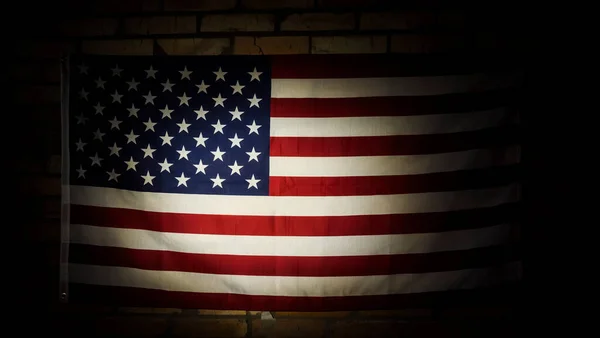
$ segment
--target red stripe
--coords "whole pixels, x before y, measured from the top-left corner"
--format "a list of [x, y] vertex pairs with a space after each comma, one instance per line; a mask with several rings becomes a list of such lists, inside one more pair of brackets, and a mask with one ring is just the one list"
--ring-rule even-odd
[[270, 117], [344, 117], [367, 116], [397, 116], [416, 115], [461, 113], [473, 111], [484, 110], [507, 106], [517, 103], [520, 97], [514, 90], [491, 91], [430, 96], [420, 96], [345, 98], [271, 98]]
[[414, 155], [439, 153], [459, 151], [516, 144], [519, 140], [519, 128], [514, 126], [501, 127], [475, 131], [445, 134], [419, 135], [386, 136], [352, 137], [271, 137], [270, 144], [270, 156], [307, 157], [348, 156]]
[[272, 78], [345, 78], [368, 77], [423, 76], [436, 76], [454, 74], [464, 74], [480, 72], [500, 71], [516, 67], [515, 63], [507, 57], [487, 57], [479, 56], [475, 57], [459, 56], [454, 57], [447, 55], [406, 55], [384, 54], [359, 54], [348, 57], [348, 55], [321, 55], [283, 55], [271, 56], [271, 65]]
[[518, 178], [519, 166], [515, 165], [482, 169], [415, 175], [383, 176], [339, 177], [269, 177], [269, 195], [274, 196], [333, 196], [366, 195], [401, 194], [409, 193], [432, 192], [487, 188], [506, 185], [515, 182]]
[[477, 228], [498, 224], [513, 222], [519, 214], [518, 204], [505, 204], [497, 207], [435, 213], [324, 217], [248, 216], [204, 215], [153, 212], [127, 209], [71, 205], [71, 223], [111, 227], [141, 229], [166, 232], [233, 235], [292, 236], [331, 236], [422, 233]]
[[221, 310], [291, 311], [326, 311], [341, 310], [345, 311], [360, 310], [433, 307], [446, 306], [460, 306], [512, 304], [522, 298], [522, 285], [510, 283], [488, 288], [427, 293], [368, 296], [317, 297], [249, 296], [251, 295], [206, 293], [177, 292], [127, 287], [122, 287], [76, 284], [69, 284], [69, 302], [74, 303], [98, 304], [116, 306], [155, 307], [174, 308], [197, 308]]
[[70, 263], [112, 266], [118, 266], [152, 270], [178, 271], [200, 273], [238, 275], [281, 276], [359, 276], [433, 272], [485, 267], [509, 262], [519, 258], [520, 254], [518, 246], [503, 246], [466, 250], [421, 254], [326, 257], [296, 257], [196, 254], [167, 251], [139, 250], [123, 248], [70, 244], [69, 255]]

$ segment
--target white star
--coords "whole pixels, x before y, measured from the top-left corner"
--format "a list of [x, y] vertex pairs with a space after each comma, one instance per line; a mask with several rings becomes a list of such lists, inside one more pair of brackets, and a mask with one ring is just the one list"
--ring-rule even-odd
[[240, 170], [243, 166], [237, 164], [237, 161], [234, 161], [234, 163], [235, 164], [227, 166], [231, 169], [231, 175], [236, 174], [241, 175]]
[[182, 145], [182, 148], [179, 150], [176, 151], [179, 153], [179, 160], [183, 159], [184, 157], [187, 160], [189, 160], [188, 155], [191, 151], [185, 149], [185, 146]]
[[120, 76], [120, 73], [124, 70], [119, 68], [118, 64], [113, 68], [111, 69], [113, 77], [114, 76]]
[[241, 140], [242, 142], [243, 138], [238, 138], [237, 133], [235, 133], [233, 138], [229, 138], [229, 140], [232, 142], [231, 147], [232, 149], [235, 145], [236, 146], [240, 148], [241, 148]]
[[211, 98], [215, 101], [215, 107], [219, 105], [223, 107], [224, 107], [224, 102], [226, 99], [227, 98], [222, 98], [220, 93], [219, 93], [218, 97]]
[[95, 88], [100, 88], [105, 89], [104, 84], [107, 82], [101, 79], [103, 78], [99, 77], [97, 78], [99, 79], [95, 80], [95, 82], [97, 87]]
[[194, 111], [197, 115], [197, 120], [199, 120], [201, 118], [205, 120], [206, 120], [206, 114], [210, 111], [205, 111], [201, 105], [200, 108], [198, 110], [194, 110]]
[[223, 133], [223, 129], [226, 125], [225, 124], [221, 124], [219, 118], [216, 124], [211, 124], [211, 125], [214, 129], [214, 134], [218, 133], [219, 131], [221, 134], [225, 134]]
[[165, 131], [165, 135], [161, 136], [159, 136], [163, 141], [162, 145], [169, 144], [167, 145], [172, 145], [171, 142], [171, 140], [174, 138], [168, 135], [168, 131]]
[[232, 95], [238, 93], [243, 95], [242, 90], [245, 86], [239, 84], [239, 81], [236, 81], [236, 85], [231, 85], [232, 89], [233, 87], [233, 91]]
[[135, 116], [136, 118], [138, 117], [137, 112], [138, 114], [139, 109], [135, 107], [133, 103], [132, 104], [131, 108], [127, 108], [127, 109], [129, 113], [129, 117], [131, 117]]
[[188, 128], [191, 124], [186, 123], [185, 118], [183, 118], [181, 123], [179, 123], [175, 124], [179, 127], [179, 133], [184, 132], [189, 133]]
[[136, 142], [136, 138], [140, 136], [135, 134], [134, 133], [132, 129], [131, 132], [129, 134], [125, 135], [127, 138], [127, 144], [132, 143], [137, 144]]
[[250, 129], [249, 134], [256, 133], [258, 136], [259, 134], [258, 129], [263, 125], [257, 125], [255, 122], [255, 120], [253, 120], [252, 125], [248, 125], [246, 126]]
[[150, 104], [154, 105], [154, 102], [153, 102], [156, 97], [151, 94], [151, 91], [149, 91], [149, 93], [147, 95], [143, 96], [141, 96], [145, 98], [145, 104]]
[[83, 63], [82, 64], [77, 66], [77, 67], [79, 70], [79, 74], [86, 74], [87, 76], [89, 67]]
[[204, 137], [203, 136], [201, 132], [198, 137], [194, 137], [194, 141], [195, 139], [197, 143], [196, 147], [200, 146], [201, 145], [205, 147], [206, 147], [205, 142], [205, 141], [209, 139]]
[[103, 115], [103, 110], [105, 107], [100, 105], [99, 101], [93, 108], [95, 109], [95, 114], [98, 114]]
[[76, 178], [84, 178], [85, 180], [85, 174], [86, 170], [83, 169], [81, 165], [80, 165], [79, 169], [76, 169], [77, 173], [78, 171], [78, 177]]
[[217, 177], [209, 179], [213, 182], [213, 184], [212, 188], [216, 188], [214, 187], [218, 186], [222, 188], [223, 188], [222, 183], [223, 182], [226, 180], [219, 177], [221, 176], [219, 176], [218, 172], [216, 176]]
[[189, 80], [191, 80], [189, 76], [194, 72], [192, 71], [188, 71], [187, 66], [184, 66], [184, 69], [181, 71], [179, 71], [182, 77], [181, 78], [182, 80], [186, 78]]
[[115, 180], [113, 181], [118, 182], [118, 178], [120, 175], [121, 174], [117, 174], [112, 168], [111, 172], [106, 172], [109, 176], [108, 181]]
[[196, 174], [199, 174], [197, 173], [201, 172], [205, 174], [205, 169], [208, 165], [203, 164], [201, 159], [200, 159], [198, 164], [194, 164], [197, 170], [196, 169]]
[[255, 66], [253, 72], [248, 72], [248, 73], [251, 77], [250, 83], [251, 82], [254, 80], [256, 80], [260, 82], [260, 75], [264, 72], [258, 72], [256, 68]]
[[90, 92], [86, 92], [84, 88], [81, 88], [81, 91], [79, 93], [80, 98], [83, 99], [87, 101], [88, 98], [87, 97], [89, 93]]
[[237, 106], [236, 106], [234, 111], [229, 111], [232, 116], [232, 121], [236, 119], [242, 121], [241, 116], [244, 112], [243, 111], [239, 111]]
[[185, 176], [183, 172], [182, 173], [180, 177], [174, 177], [176, 178], [178, 182], [177, 187], [181, 186], [182, 185], [186, 187], [187, 187], [187, 181], [191, 178]]
[[165, 108], [158, 110], [163, 114], [162, 116], [163, 120], [164, 118], [168, 118], [171, 119], [171, 114], [174, 110], [169, 109], [167, 104], [166, 106], [165, 104]]
[[170, 172], [170, 168], [172, 165], [172, 163], [168, 163], [166, 157], [163, 163], [158, 163], [161, 167], [161, 172], [165, 171]]
[[222, 71], [221, 67], [219, 67], [218, 71], [214, 72], [213, 72], [216, 76], [216, 80], [214, 81], [218, 81], [220, 79], [224, 81], [225, 81], [225, 75], [228, 73]]
[[150, 131], [155, 131], [154, 127], [157, 123], [152, 122], [151, 118], [149, 117], [147, 122], [143, 122], [143, 123], [146, 127], [145, 131], [152, 130]]
[[119, 130], [119, 124], [123, 122], [119, 120], [117, 120], [116, 115], [113, 119], [108, 121], [111, 125], [111, 126], [110, 130], [115, 129]]
[[82, 142], [81, 138], [79, 138], [78, 142], [74, 143], [76, 144], [76, 151], [80, 151], [80, 149], [83, 153], [84, 149], [84, 147], [87, 143]]
[[97, 152], [93, 157], [89, 157], [92, 161], [91, 167], [92, 166], [95, 164], [98, 164], [96, 165], [101, 166], [101, 162], [103, 159], [99, 157]]
[[83, 113], [82, 113], [79, 115], [74, 117], [77, 119], [77, 123], [78, 125], [81, 124], [85, 124], [87, 122], [88, 118], [83, 115]]
[[179, 96], [177, 97], [180, 101], [180, 106], [185, 104], [185, 105], [189, 106], [189, 105], [188, 101], [192, 98], [191, 97], [187, 97], [185, 92], [184, 91], [183, 96]]
[[114, 103], [116, 102], [121, 103], [121, 99], [123, 96], [124, 95], [120, 95], [116, 89], [114, 94], [111, 94], [111, 96], [113, 100], [112, 102]]
[[257, 106], [255, 107], [260, 108], [259, 106], [259, 102], [263, 99], [255, 97], [257, 96], [254, 93], [253, 98], [249, 98], [246, 100], [250, 101], [250, 107]]
[[221, 152], [219, 147], [217, 147], [218, 148], [214, 151], [211, 151], [211, 152], [214, 156], [213, 161], [216, 161], [218, 159], [222, 161], [223, 161], [223, 155], [226, 153], [222, 151]]
[[108, 156], [116, 155], [117, 157], [119, 156], [119, 152], [122, 148], [117, 146], [116, 143], [115, 141], [112, 147], [109, 147], [110, 151], [110, 155]]
[[144, 154], [143, 158], [144, 158], [148, 157], [153, 158], [153, 152], [157, 150], [156, 149], [152, 149], [149, 144], [148, 144], [146, 148], [141, 150], [145, 153]]
[[260, 152], [256, 152], [254, 147], [253, 147], [251, 152], [246, 152], [246, 153], [249, 157], [249, 162], [253, 160], [257, 161], [258, 163], [258, 156], [262, 153]]
[[130, 160], [128, 161], [124, 161], [127, 166], [126, 172], [127, 171], [131, 169], [134, 171], [136, 171], [136, 165], [140, 162], [133, 161], [133, 159], [130, 155]]
[[167, 81], [161, 84], [163, 87], [163, 92], [168, 91], [172, 92], [172, 87], [175, 85], [171, 83], [170, 82], [168, 78]]
[[156, 79], [155, 74], [156, 74], [158, 70], [154, 70], [152, 64], [149, 69], [144, 71], [147, 73], [147, 77], [145, 78], [152, 78]]
[[204, 82], [204, 80], [203, 79], [200, 85], [196, 85], [197, 88], [198, 86], [198, 94], [202, 92], [207, 93], [207, 90], [210, 85], [206, 85]]
[[148, 184], [153, 185], [153, 184], [152, 180], [156, 177], [149, 174], [149, 172], [148, 170], [145, 176], [141, 176], [144, 180], [143, 186], [144, 185]]
[[246, 180], [248, 183], [249, 184], [247, 189], [251, 189], [249, 188], [254, 187], [257, 189], [258, 189], [257, 183], [261, 181], [260, 179], [256, 179], [254, 175], [254, 173], [251, 178], [252, 179], [246, 179]]
[[141, 82], [136, 82], [134, 78], [131, 78], [133, 79], [129, 82], [125, 82], [129, 85], [128, 92], [129, 90], [133, 90], [137, 91], [137, 87], [140, 83]]
[[102, 137], [106, 134], [101, 132], [100, 131], [99, 127], [93, 134], [94, 134], [94, 138], [93, 138], [94, 140], [98, 139], [98, 140], [102, 141]]

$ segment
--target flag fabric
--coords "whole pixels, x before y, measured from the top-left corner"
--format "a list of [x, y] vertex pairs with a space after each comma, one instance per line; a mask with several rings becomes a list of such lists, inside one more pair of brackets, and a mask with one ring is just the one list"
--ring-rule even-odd
[[521, 278], [521, 258], [519, 249], [520, 155], [518, 115], [519, 75], [503, 65], [430, 56], [350, 55], [139, 57], [75, 55], [70, 58], [65, 87], [69, 94], [64, 136], [68, 187], [63, 195], [66, 209], [63, 236], [68, 258], [63, 271], [66, 298], [74, 302], [101, 302], [115, 305], [256, 310], [337, 310], [401, 307], [421, 298], [490, 290], [517, 284]]

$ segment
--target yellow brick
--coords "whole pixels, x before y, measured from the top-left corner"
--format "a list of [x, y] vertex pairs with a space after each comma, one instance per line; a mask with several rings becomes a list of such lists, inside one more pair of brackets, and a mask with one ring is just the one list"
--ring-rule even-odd
[[162, 332], [166, 332], [168, 325], [166, 317], [131, 316], [122, 316], [113, 316], [101, 318], [94, 321], [94, 325], [90, 325], [86, 326], [86, 330], [93, 332], [94, 336], [99, 336], [103, 337], [107, 336], [114, 337], [153, 337]]
[[149, 11], [155, 11], [159, 10], [159, 4], [160, 0], [98, 0], [93, 3], [94, 12], [111, 13], [127, 13]]
[[367, 318], [372, 317], [394, 317], [398, 318], [415, 317], [428, 317], [432, 316], [432, 309], [405, 309], [403, 310], [389, 310], [367, 311], [360, 311], [356, 313], [356, 317], [363, 317]]
[[354, 15], [350, 13], [337, 14], [333, 13], [310, 13], [306, 14], [293, 14], [288, 16], [281, 22], [281, 31], [314, 31], [337, 30], [350, 30], [354, 28], [355, 22]]
[[18, 56], [41, 58], [58, 58], [67, 52], [71, 51], [75, 51], [75, 44], [71, 42], [59, 41], [35, 40], [24, 40], [17, 43], [16, 52]]
[[122, 313], [143, 314], [177, 314], [182, 312], [182, 310], [181, 309], [169, 308], [154, 308], [134, 307], [122, 307], [118, 309], [118, 312]]
[[18, 89], [16, 99], [18, 103], [30, 104], [31, 103], [59, 103], [61, 99], [60, 90], [60, 85], [33, 85], [31, 86], [25, 86]]
[[60, 224], [59, 220], [50, 220], [46, 221], [43, 221], [37, 224], [32, 224], [27, 227], [27, 240], [39, 243], [60, 243], [61, 237], [61, 233]]
[[247, 332], [247, 325], [245, 320], [241, 319], [206, 319], [195, 317], [182, 317], [173, 320], [173, 329], [171, 333], [173, 337], [225, 337], [229, 338], [238, 337], [245, 337]]
[[226, 38], [189, 38], [185, 39], [161, 39], [157, 40], [158, 44], [167, 55], [212, 55], [229, 54], [230, 44], [230, 39]]
[[464, 36], [459, 36], [447, 35], [442, 36], [438, 35], [430, 35], [407, 34], [401, 35], [392, 36], [391, 41], [391, 53], [431, 53], [448, 52], [460, 50], [463, 50], [468, 47]]
[[59, 177], [31, 176], [25, 176], [20, 180], [19, 185], [19, 191], [29, 195], [38, 196], [61, 196], [61, 182]]
[[303, 318], [301, 317], [308, 318], [343, 318], [348, 316], [352, 313], [349, 311], [333, 311], [329, 312], [275, 312], [275, 316], [277, 319], [284, 318]]
[[201, 29], [202, 32], [224, 32], [247, 31], [274, 31], [274, 17], [269, 14], [230, 14], [228, 15], [207, 15], [202, 18]]
[[314, 0], [242, 0], [241, 4], [244, 8], [257, 9], [278, 9], [287, 8], [291, 9], [296, 8], [311, 8], [314, 4]]
[[166, 11], [184, 11], [188, 10], [193, 11], [199, 11], [222, 10], [231, 9], [235, 7], [237, 0], [165, 0], [164, 7]]
[[198, 310], [197, 313], [202, 316], [244, 316], [246, 315], [246, 311], [240, 310]]
[[422, 28], [436, 24], [436, 18], [433, 11], [403, 11], [399, 12], [387, 12], [365, 13], [360, 16], [360, 30], [392, 30], [415, 29]]
[[324, 336], [327, 323], [325, 320], [305, 319], [278, 319], [274, 321], [267, 322], [256, 319], [252, 321], [252, 337], [272, 337], [301, 338], [322, 337]]
[[314, 37], [312, 40], [311, 50], [313, 54], [328, 54], [351, 53], [385, 53], [387, 49], [387, 40], [385, 36], [332, 36], [330, 37]]
[[236, 37], [234, 40], [234, 54], [249, 55], [258, 55], [263, 54], [267, 55], [284, 54], [304, 54], [309, 52], [309, 38], [300, 36], [296, 37]]
[[333, 324], [330, 329], [332, 334], [328, 337], [341, 338], [351, 338], [392, 337], [400, 336], [403, 326], [401, 323], [392, 321], [340, 321]]
[[110, 55], [152, 55], [153, 51], [153, 44], [152, 40], [146, 39], [141, 40], [137, 39], [131, 39], [129, 40], [120, 40], [98, 41], [84, 41], [82, 44], [82, 50], [84, 53]]
[[61, 33], [67, 36], [104, 36], [113, 35], [117, 32], [118, 26], [118, 20], [113, 18], [103, 18], [101, 19], [85, 19], [71, 20], [64, 22], [61, 26]]
[[196, 16], [166, 16], [164, 17], [142, 17], [126, 19], [124, 25], [125, 34], [165, 34], [188, 33], [196, 33]]

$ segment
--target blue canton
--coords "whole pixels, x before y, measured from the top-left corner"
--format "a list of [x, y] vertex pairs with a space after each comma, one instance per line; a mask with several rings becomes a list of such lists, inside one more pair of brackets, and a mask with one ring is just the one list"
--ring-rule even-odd
[[269, 59], [259, 56], [145, 57], [79, 56], [71, 58], [69, 85], [69, 120], [70, 184], [152, 192], [201, 194], [268, 195], [269, 189], [270, 99], [271, 85]]

